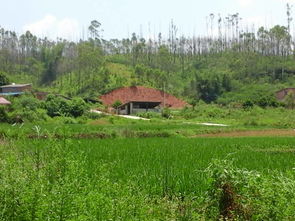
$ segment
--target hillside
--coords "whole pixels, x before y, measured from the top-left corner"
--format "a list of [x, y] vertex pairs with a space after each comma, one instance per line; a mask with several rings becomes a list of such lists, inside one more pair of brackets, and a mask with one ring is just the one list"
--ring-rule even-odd
[[294, 52], [292, 48], [293, 40], [286, 27], [277, 25], [268, 30], [261, 27], [257, 32], [247, 33], [231, 37], [206, 38], [200, 37], [179, 37], [174, 33], [174, 38], [153, 40], [140, 38], [134, 33], [131, 39], [121, 39], [105, 40], [98, 37], [88, 39], [87, 41], [71, 42], [65, 40], [51, 41], [46, 38], [40, 39], [28, 32], [18, 37], [14, 32], [3, 30], [6, 34], [1, 37], [0, 58], [0, 72], [2, 76], [7, 76], [10, 82], [21, 83], [33, 83], [35, 89], [43, 91], [60, 93], [69, 96], [96, 97], [112, 90], [123, 86], [140, 85], [161, 89], [180, 97], [190, 102], [196, 102], [201, 100], [207, 103], [212, 102], [227, 105], [234, 103], [242, 103], [248, 100], [258, 103], [257, 98], [265, 97], [269, 99], [274, 99], [273, 95], [275, 91], [283, 88], [295, 86], [295, 73]]

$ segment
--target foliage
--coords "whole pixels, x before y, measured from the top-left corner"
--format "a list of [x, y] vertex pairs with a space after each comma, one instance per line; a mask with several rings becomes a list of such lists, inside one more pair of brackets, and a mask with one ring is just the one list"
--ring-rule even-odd
[[251, 100], [246, 100], [245, 103], [244, 101], [242, 105], [244, 109], [246, 109], [253, 108], [254, 104]]
[[162, 114], [155, 112], [151, 112], [147, 111], [149, 112], [143, 112], [137, 113], [137, 116], [150, 119], [155, 118], [161, 118]]
[[71, 110], [69, 101], [66, 100], [66, 99], [59, 97], [61, 96], [57, 96], [50, 94], [52, 95], [48, 95], [45, 102], [45, 107], [47, 111], [47, 113], [50, 117], [61, 116], [69, 116], [70, 114], [70, 110]]
[[70, 108], [70, 112], [71, 116], [76, 117], [78, 117], [84, 115], [84, 114], [88, 108], [87, 107], [86, 103], [85, 102], [82, 98], [73, 98], [71, 101]]
[[287, 107], [293, 109], [294, 109], [295, 105], [295, 94], [293, 92], [289, 92], [286, 96], [284, 101]]
[[[273, 96], [274, 92], [285, 87], [294, 87], [295, 79], [295, 68], [293, 54], [291, 45], [295, 43], [290, 34], [290, 23], [288, 27], [277, 25], [269, 28], [261, 27], [257, 30], [242, 30], [239, 24], [240, 18], [237, 13], [224, 18], [228, 23], [223, 24], [219, 18], [220, 35], [229, 37], [220, 42], [220, 38], [189, 36], [179, 36], [175, 24], [171, 21], [169, 39], [163, 39], [161, 32], [156, 39], [145, 39], [132, 32], [132, 37], [124, 39], [102, 39], [102, 24], [96, 20], [91, 21], [88, 29], [90, 38], [79, 42], [73, 42], [59, 39], [53, 42], [47, 38], [38, 38], [28, 31], [19, 36], [14, 32], [1, 29], [2, 36], [1, 40], [0, 61], [1, 72], [10, 78], [9, 80], [17, 83], [32, 82], [37, 89], [70, 96], [96, 97], [118, 87], [134, 85], [140, 85], [153, 87], [187, 99], [202, 100], [208, 103], [214, 102], [225, 105], [232, 103], [242, 103], [249, 100], [260, 106], [265, 107], [276, 105], [268, 103], [269, 96]], [[230, 36], [226, 36], [232, 30], [238, 30]], [[267, 99], [256, 100], [263, 94]]]
[[284, 174], [274, 171], [275, 176], [267, 176], [255, 171], [251, 171], [244, 169], [238, 169], [234, 167], [233, 162], [225, 160], [215, 160], [207, 169], [207, 171], [210, 175], [211, 179], [211, 183], [209, 188], [207, 202], [209, 205], [207, 214], [209, 219], [215, 218], [229, 220], [227, 219], [238, 220], [281, 220], [286, 218], [290, 219], [294, 218], [294, 214], [292, 210], [291, 202], [294, 201], [293, 196], [295, 193], [295, 189], [292, 183], [295, 176], [294, 172], [290, 170], [290, 173]]
[[7, 76], [7, 73], [6, 73], [2, 71], [0, 71], [0, 86], [7, 85], [9, 84], [9, 80]]
[[0, 123], [4, 123], [9, 122], [9, 118], [5, 109], [5, 108], [0, 106]]
[[122, 102], [118, 100], [116, 100], [112, 105], [112, 107], [116, 109], [122, 105]]
[[169, 119], [173, 117], [171, 113], [171, 110], [168, 108], [163, 108], [161, 111], [162, 118], [163, 117], [167, 119]]
[[118, 100], [116, 100], [112, 105], [113, 108], [116, 109], [117, 115], [119, 112], [118, 108], [122, 105], [122, 102]]
[[48, 95], [45, 102], [45, 107], [47, 111], [47, 113], [50, 117], [63, 116], [70, 116], [77, 117], [81, 116], [85, 113], [88, 108], [85, 102], [82, 98], [75, 98], [71, 100], [67, 100], [59, 96], [52, 95]]
[[22, 122], [26, 121], [27, 122], [46, 121], [48, 116], [47, 115], [45, 110], [44, 110], [41, 102], [30, 94], [26, 94], [19, 97], [14, 98], [12, 101], [12, 106], [10, 111], [9, 114], [10, 121], [11, 123]]

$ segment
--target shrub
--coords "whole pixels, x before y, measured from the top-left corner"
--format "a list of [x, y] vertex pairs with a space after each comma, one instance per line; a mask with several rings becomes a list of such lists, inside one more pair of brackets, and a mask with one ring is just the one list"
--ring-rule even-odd
[[171, 111], [169, 108], [163, 108], [161, 113], [162, 117], [169, 119], [172, 118]]
[[96, 120], [102, 118], [106, 116], [104, 113], [100, 114], [88, 111], [86, 111], [84, 115], [85, 117], [92, 120]]
[[48, 117], [47, 113], [46, 115], [46, 110], [42, 109], [37, 109], [34, 111], [26, 109], [19, 109], [10, 113], [10, 115], [9, 119], [10, 123], [21, 123], [25, 121], [31, 122], [42, 121], [46, 121]]
[[20, 123], [26, 121], [31, 122], [42, 121], [46, 121], [48, 116], [47, 115], [45, 110], [41, 108], [41, 102], [30, 94], [26, 94], [21, 96], [14, 99], [12, 103], [14, 104], [11, 106], [11, 112], [7, 115], [9, 115], [9, 122], [12, 123]]
[[83, 115], [87, 109], [87, 105], [83, 99], [79, 98], [75, 98], [71, 101], [69, 101], [63, 98], [53, 95], [48, 95], [46, 100], [45, 103], [45, 107], [47, 111], [47, 114], [52, 117], [61, 116], [68, 116], [78, 117]]
[[70, 114], [74, 117], [78, 117], [83, 115], [87, 109], [87, 106], [85, 102], [82, 98], [75, 98], [71, 101], [70, 108]]
[[294, 198], [295, 194], [294, 177], [295, 175], [293, 171], [283, 175], [279, 172], [273, 171], [272, 175], [262, 174], [255, 171], [251, 171], [244, 169], [235, 168], [232, 161], [224, 160], [215, 160], [206, 170], [209, 176], [210, 183], [206, 200], [207, 205], [206, 212], [208, 220], [286, 220], [292, 220], [295, 218], [294, 211]]
[[242, 107], [245, 109], [253, 108], [254, 104], [251, 100], [245, 100], [247, 101], [243, 102]]
[[279, 106], [279, 102], [276, 100], [274, 96], [260, 96], [262, 97], [258, 97], [260, 98], [256, 100], [255, 103], [259, 106], [263, 108], [270, 107], [277, 107]]
[[15, 99], [13, 103], [13, 105], [14, 109], [18, 109], [29, 110], [34, 111], [41, 107], [40, 102], [40, 101], [29, 94], [27, 94], [22, 96], [21, 96]]
[[156, 118], [161, 118], [161, 114], [154, 112], [140, 112], [142, 113], [137, 113], [137, 116], [144, 118], [149, 118], [147, 119]]
[[51, 94], [47, 96], [45, 103], [45, 107], [47, 111], [47, 114], [51, 117], [61, 116], [63, 113], [61, 111], [62, 101], [64, 104], [62, 105], [65, 105], [66, 102], [63, 102], [61, 98]]
[[75, 119], [70, 117], [61, 117], [62, 122], [65, 124], [76, 124], [79, 122]]
[[268, 105], [269, 107], [269, 101], [267, 97], [260, 97], [262, 98], [258, 99], [256, 103], [257, 103], [257, 105], [263, 108], [267, 107]]

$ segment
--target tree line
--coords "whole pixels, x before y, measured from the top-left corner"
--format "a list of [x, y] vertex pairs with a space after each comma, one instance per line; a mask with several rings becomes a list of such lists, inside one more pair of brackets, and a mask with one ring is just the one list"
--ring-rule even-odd
[[[241, 23], [242, 18], [237, 13], [223, 18], [219, 15], [210, 14], [206, 19], [207, 29], [207, 36], [186, 36], [178, 34], [178, 27], [171, 20], [168, 38], [163, 38], [160, 32], [156, 38], [144, 38], [135, 33], [129, 38], [103, 40], [101, 23], [95, 20], [90, 23], [88, 30], [88, 39], [75, 42], [62, 39], [51, 40], [47, 38], [39, 38], [28, 31], [22, 35], [18, 35], [14, 32], [0, 28], [0, 72], [13, 80], [21, 76], [27, 76], [36, 87], [50, 87], [61, 91], [68, 87], [71, 92], [64, 92], [70, 95], [86, 94], [93, 96], [104, 93], [117, 87], [135, 84], [145, 85], [165, 90], [174, 94], [194, 99], [201, 99], [207, 102], [216, 101], [223, 93], [235, 90], [241, 82], [246, 83], [254, 83], [261, 79], [269, 83], [276, 81], [285, 81], [295, 73], [295, 67], [292, 62], [295, 55], [295, 41], [290, 29], [292, 20], [291, 6], [287, 5], [287, 26], [277, 25], [270, 28], [261, 27], [256, 30], [247, 28], [243, 29]], [[131, 74], [128, 78], [112, 75], [116, 70], [108, 64], [116, 64], [117, 69], [125, 66]], [[218, 32], [214, 33], [217, 27]]]

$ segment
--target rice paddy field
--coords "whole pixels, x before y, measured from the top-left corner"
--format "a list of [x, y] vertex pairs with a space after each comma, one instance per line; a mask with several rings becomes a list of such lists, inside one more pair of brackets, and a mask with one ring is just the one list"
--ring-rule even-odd
[[[166, 136], [162, 133], [164, 125], [157, 126], [142, 124], [135, 124], [129, 127], [111, 126], [103, 133], [113, 136], [86, 136], [103, 132], [100, 126], [78, 125], [55, 128], [50, 126], [44, 127], [25, 126], [17, 129], [7, 125], [3, 127], [0, 144], [0, 220], [227, 220], [295, 220], [295, 136], [235, 137], [194, 137], [190, 131], [188, 136], [176, 136], [181, 126], [168, 127]], [[188, 125], [188, 130], [202, 133], [213, 130], [206, 127]]]

